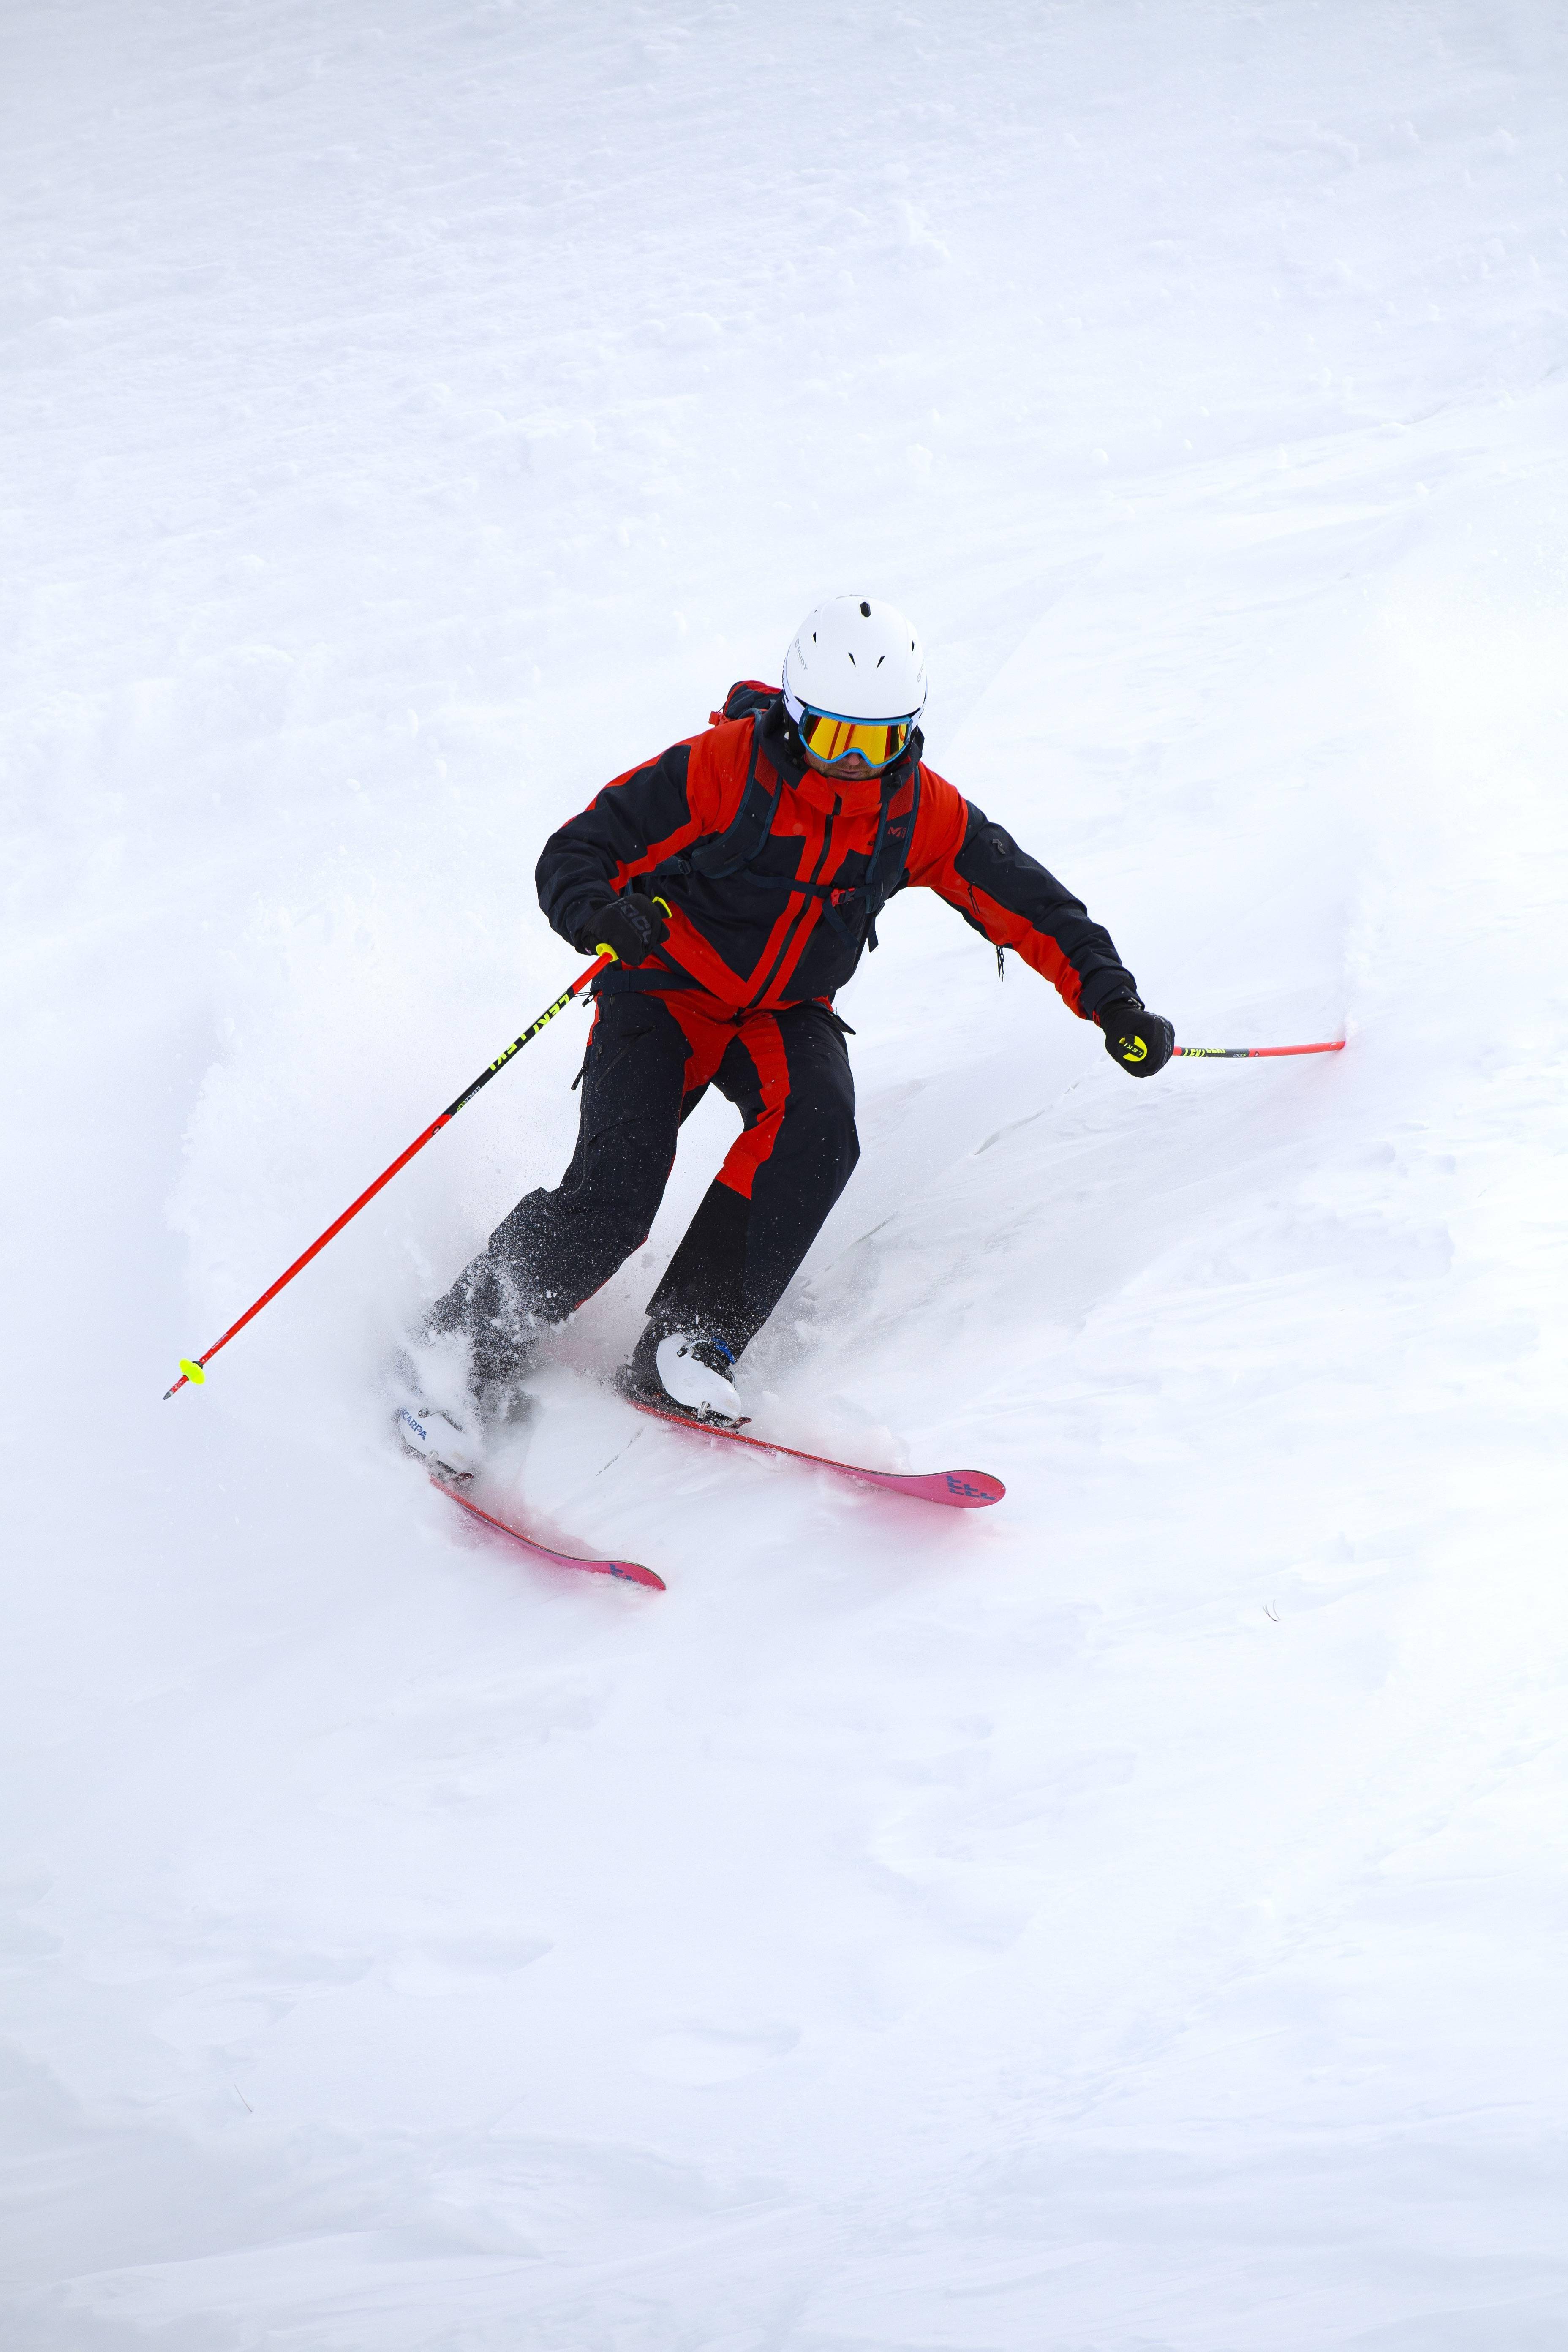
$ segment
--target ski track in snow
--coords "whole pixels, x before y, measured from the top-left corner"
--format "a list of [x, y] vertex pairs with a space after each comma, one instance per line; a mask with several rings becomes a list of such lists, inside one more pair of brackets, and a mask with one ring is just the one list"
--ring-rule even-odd
[[[1568, 22], [1546, 0], [834, 8], [268, 0], [186, 7], [15, 0], [0, 35], [5, 903], [6, 1432], [3, 2343], [31, 2352], [497, 2352], [521, 2345], [652, 2352], [1554, 2352], [1568, 2337], [1563, 2212], [1563, 1057]], [[931, 759], [1084, 895], [1186, 1043], [1352, 1042], [1321, 1062], [1185, 1066], [1131, 1087], [1041, 984], [920, 893], [894, 904], [851, 991], [863, 1164], [750, 1366], [760, 1427], [897, 1468], [974, 1463], [1008, 1483], [994, 1513], [926, 1512], [639, 1421], [602, 1385], [731, 1131], [723, 1104], [698, 1112], [648, 1248], [569, 1328], [491, 1488], [552, 1537], [647, 1559], [667, 1596], [541, 1569], [463, 1522], [386, 1436], [379, 1384], [390, 1339], [518, 1195], [566, 1162], [585, 1015], [565, 1013], [185, 1395], [166, 1383], [571, 976], [531, 888], [542, 835], [610, 774], [700, 726], [733, 676], [768, 674], [811, 600], [863, 583], [919, 617], [931, 652]]]

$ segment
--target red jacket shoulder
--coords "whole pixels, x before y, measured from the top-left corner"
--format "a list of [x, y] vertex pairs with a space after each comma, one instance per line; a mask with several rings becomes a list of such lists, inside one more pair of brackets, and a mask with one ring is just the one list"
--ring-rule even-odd
[[949, 872], [952, 861], [963, 846], [970, 814], [969, 804], [955, 786], [923, 761], [921, 767], [921, 800], [909, 865], [911, 882], [937, 887], [936, 876]]
[[734, 819], [742, 798], [750, 764], [753, 720], [749, 717], [731, 721], [721, 719], [690, 740], [688, 793], [692, 815], [700, 819], [702, 832], [722, 832]]

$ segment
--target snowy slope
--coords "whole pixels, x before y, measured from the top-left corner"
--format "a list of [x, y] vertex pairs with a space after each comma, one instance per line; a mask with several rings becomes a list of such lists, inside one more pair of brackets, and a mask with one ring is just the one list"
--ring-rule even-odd
[[[1548, 0], [1068, 0], [947, 10], [368, 0], [14, 0], [0, 27], [5, 1046], [5, 1545], [2, 2343], [29, 2351], [590, 2352], [1548, 2352], [1568, 2338], [1563, 2200], [1563, 1148], [1568, 22]], [[167, 1381], [572, 975], [530, 887], [542, 835], [609, 774], [699, 726], [732, 676], [768, 673], [811, 599], [864, 583], [927, 631], [931, 759], [1084, 896], [1188, 1043], [1353, 1041], [1319, 1062], [1185, 1065], [1134, 1087], [1045, 989], [930, 900], [901, 899], [850, 992], [865, 1160], [752, 1364], [760, 1423], [897, 1464], [981, 1463], [1010, 1486], [995, 1513], [925, 1514], [637, 1421], [601, 1387], [731, 1129], [721, 1103], [698, 1113], [649, 1248], [563, 1333], [537, 1422], [498, 1474], [540, 1527], [653, 1561], [666, 1597], [546, 1571], [468, 1530], [387, 1441], [379, 1389], [388, 1340], [519, 1194], [565, 1162], [585, 1014], [565, 1014], [216, 1366], [207, 1390], [160, 1403]]]

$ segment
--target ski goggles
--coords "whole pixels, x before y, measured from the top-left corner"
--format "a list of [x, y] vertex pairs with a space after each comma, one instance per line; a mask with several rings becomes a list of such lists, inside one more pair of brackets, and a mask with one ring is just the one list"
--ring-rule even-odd
[[906, 750], [918, 714], [892, 720], [864, 721], [849, 719], [804, 707], [797, 723], [801, 739], [816, 763], [829, 769], [858, 753], [870, 770], [877, 771], [888, 766]]

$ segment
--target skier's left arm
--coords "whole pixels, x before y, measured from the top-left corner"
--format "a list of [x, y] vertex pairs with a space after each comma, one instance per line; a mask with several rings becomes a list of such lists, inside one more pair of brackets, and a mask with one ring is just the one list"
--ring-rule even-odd
[[980, 809], [929, 767], [922, 767], [921, 807], [906, 875], [910, 884], [932, 888], [997, 947], [1010, 947], [1056, 988], [1069, 1010], [1101, 1027], [1110, 1055], [1134, 1076], [1148, 1076], [1165, 1066], [1174, 1046], [1174, 1029], [1167, 1020], [1144, 1009], [1131, 972], [1123, 965], [1107, 930], [1089, 918], [1085, 905]]

